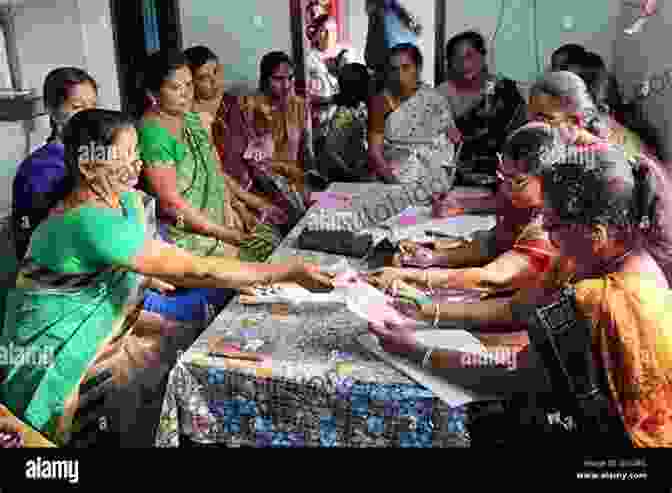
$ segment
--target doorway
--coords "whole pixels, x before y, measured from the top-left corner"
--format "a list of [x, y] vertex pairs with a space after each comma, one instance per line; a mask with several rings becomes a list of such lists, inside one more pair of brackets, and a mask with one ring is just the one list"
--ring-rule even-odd
[[122, 111], [134, 114], [142, 110], [143, 101], [140, 97], [140, 79], [138, 75], [148, 55], [160, 49], [182, 49], [182, 39], [179, 0], [111, 0], [112, 23], [119, 76], [120, 92]]

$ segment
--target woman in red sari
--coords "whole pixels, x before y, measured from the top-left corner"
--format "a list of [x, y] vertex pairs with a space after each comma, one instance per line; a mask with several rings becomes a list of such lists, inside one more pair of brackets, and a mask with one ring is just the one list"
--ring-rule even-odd
[[[540, 173], [558, 157], [555, 152], [559, 147], [558, 134], [545, 124], [533, 123], [521, 128], [508, 139], [505, 148], [505, 157], [500, 164], [499, 174], [501, 182], [497, 224], [494, 230], [477, 233], [472, 242], [463, 241], [442, 252], [442, 265], [449, 267], [436, 269], [388, 268], [370, 277], [371, 283], [389, 290], [393, 283], [406, 282], [424, 286], [430, 291], [450, 290], [452, 299], [459, 302], [442, 303], [441, 296], [433, 296], [429, 310], [440, 303], [445, 319], [463, 319], [479, 327], [481, 339], [491, 343], [507, 343], [523, 346], [527, 344], [527, 337], [517, 325], [499, 317], [497, 311], [490, 310], [492, 304], [506, 303], [509, 297], [500, 298], [505, 294], [510, 295], [517, 290], [537, 285], [552, 270], [557, 267], [557, 249], [551, 244], [542, 222], [543, 190]], [[410, 243], [409, 256], [418, 257], [417, 246]], [[463, 302], [455, 295], [458, 290], [464, 291]], [[402, 261], [409, 260], [402, 253]], [[478, 301], [486, 297], [495, 299]]]

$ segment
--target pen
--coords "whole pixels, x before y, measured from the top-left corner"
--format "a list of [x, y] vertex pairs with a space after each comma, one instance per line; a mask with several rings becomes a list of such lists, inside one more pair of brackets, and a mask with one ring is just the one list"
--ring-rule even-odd
[[259, 362], [263, 361], [263, 357], [259, 355], [254, 353], [236, 352], [209, 352], [209, 356], [216, 357], [220, 357], [224, 358], [251, 361]]

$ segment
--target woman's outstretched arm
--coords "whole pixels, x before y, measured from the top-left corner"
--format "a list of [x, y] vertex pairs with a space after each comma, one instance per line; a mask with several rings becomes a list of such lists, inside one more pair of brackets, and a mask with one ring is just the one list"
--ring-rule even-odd
[[257, 263], [241, 262], [234, 258], [218, 257], [199, 257], [175, 246], [156, 240], [149, 240], [143, 246], [140, 252], [133, 257], [127, 267], [134, 271], [147, 276], [151, 276], [182, 287], [204, 287], [240, 289], [257, 284], [267, 284], [275, 282], [291, 281], [296, 282], [309, 289], [331, 286], [331, 279], [326, 275], [319, 273], [317, 269], [298, 262], [290, 264], [277, 265]]

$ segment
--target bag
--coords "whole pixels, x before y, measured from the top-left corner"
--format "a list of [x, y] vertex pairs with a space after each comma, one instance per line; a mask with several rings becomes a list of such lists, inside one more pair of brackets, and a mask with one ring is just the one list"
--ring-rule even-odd
[[373, 242], [373, 238], [371, 234], [360, 235], [347, 231], [311, 230], [306, 229], [302, 232], [297, 240], [298, 249], [318, 251], [334, 254], [358, 258], [364, 257], [370, 249]]
[[561, 412], [573, 417], [580, 437], [588, 443], [599, 443], [601, 447], [607, 443], [614, 448], [633, 447], [621, 418], [612, 406], [607, 391], [606, 381], [594, 359], [592, 344], [592, 322], [580, 316], [576, 306], [574, 287], [566, 287], [554, 295], [554, 300], [545, 306], [534, 308], [526, 313], [519, 313], [527, 323], [529, 336], [533, 349], [538, 353], [547, 372], [547, 376]]

